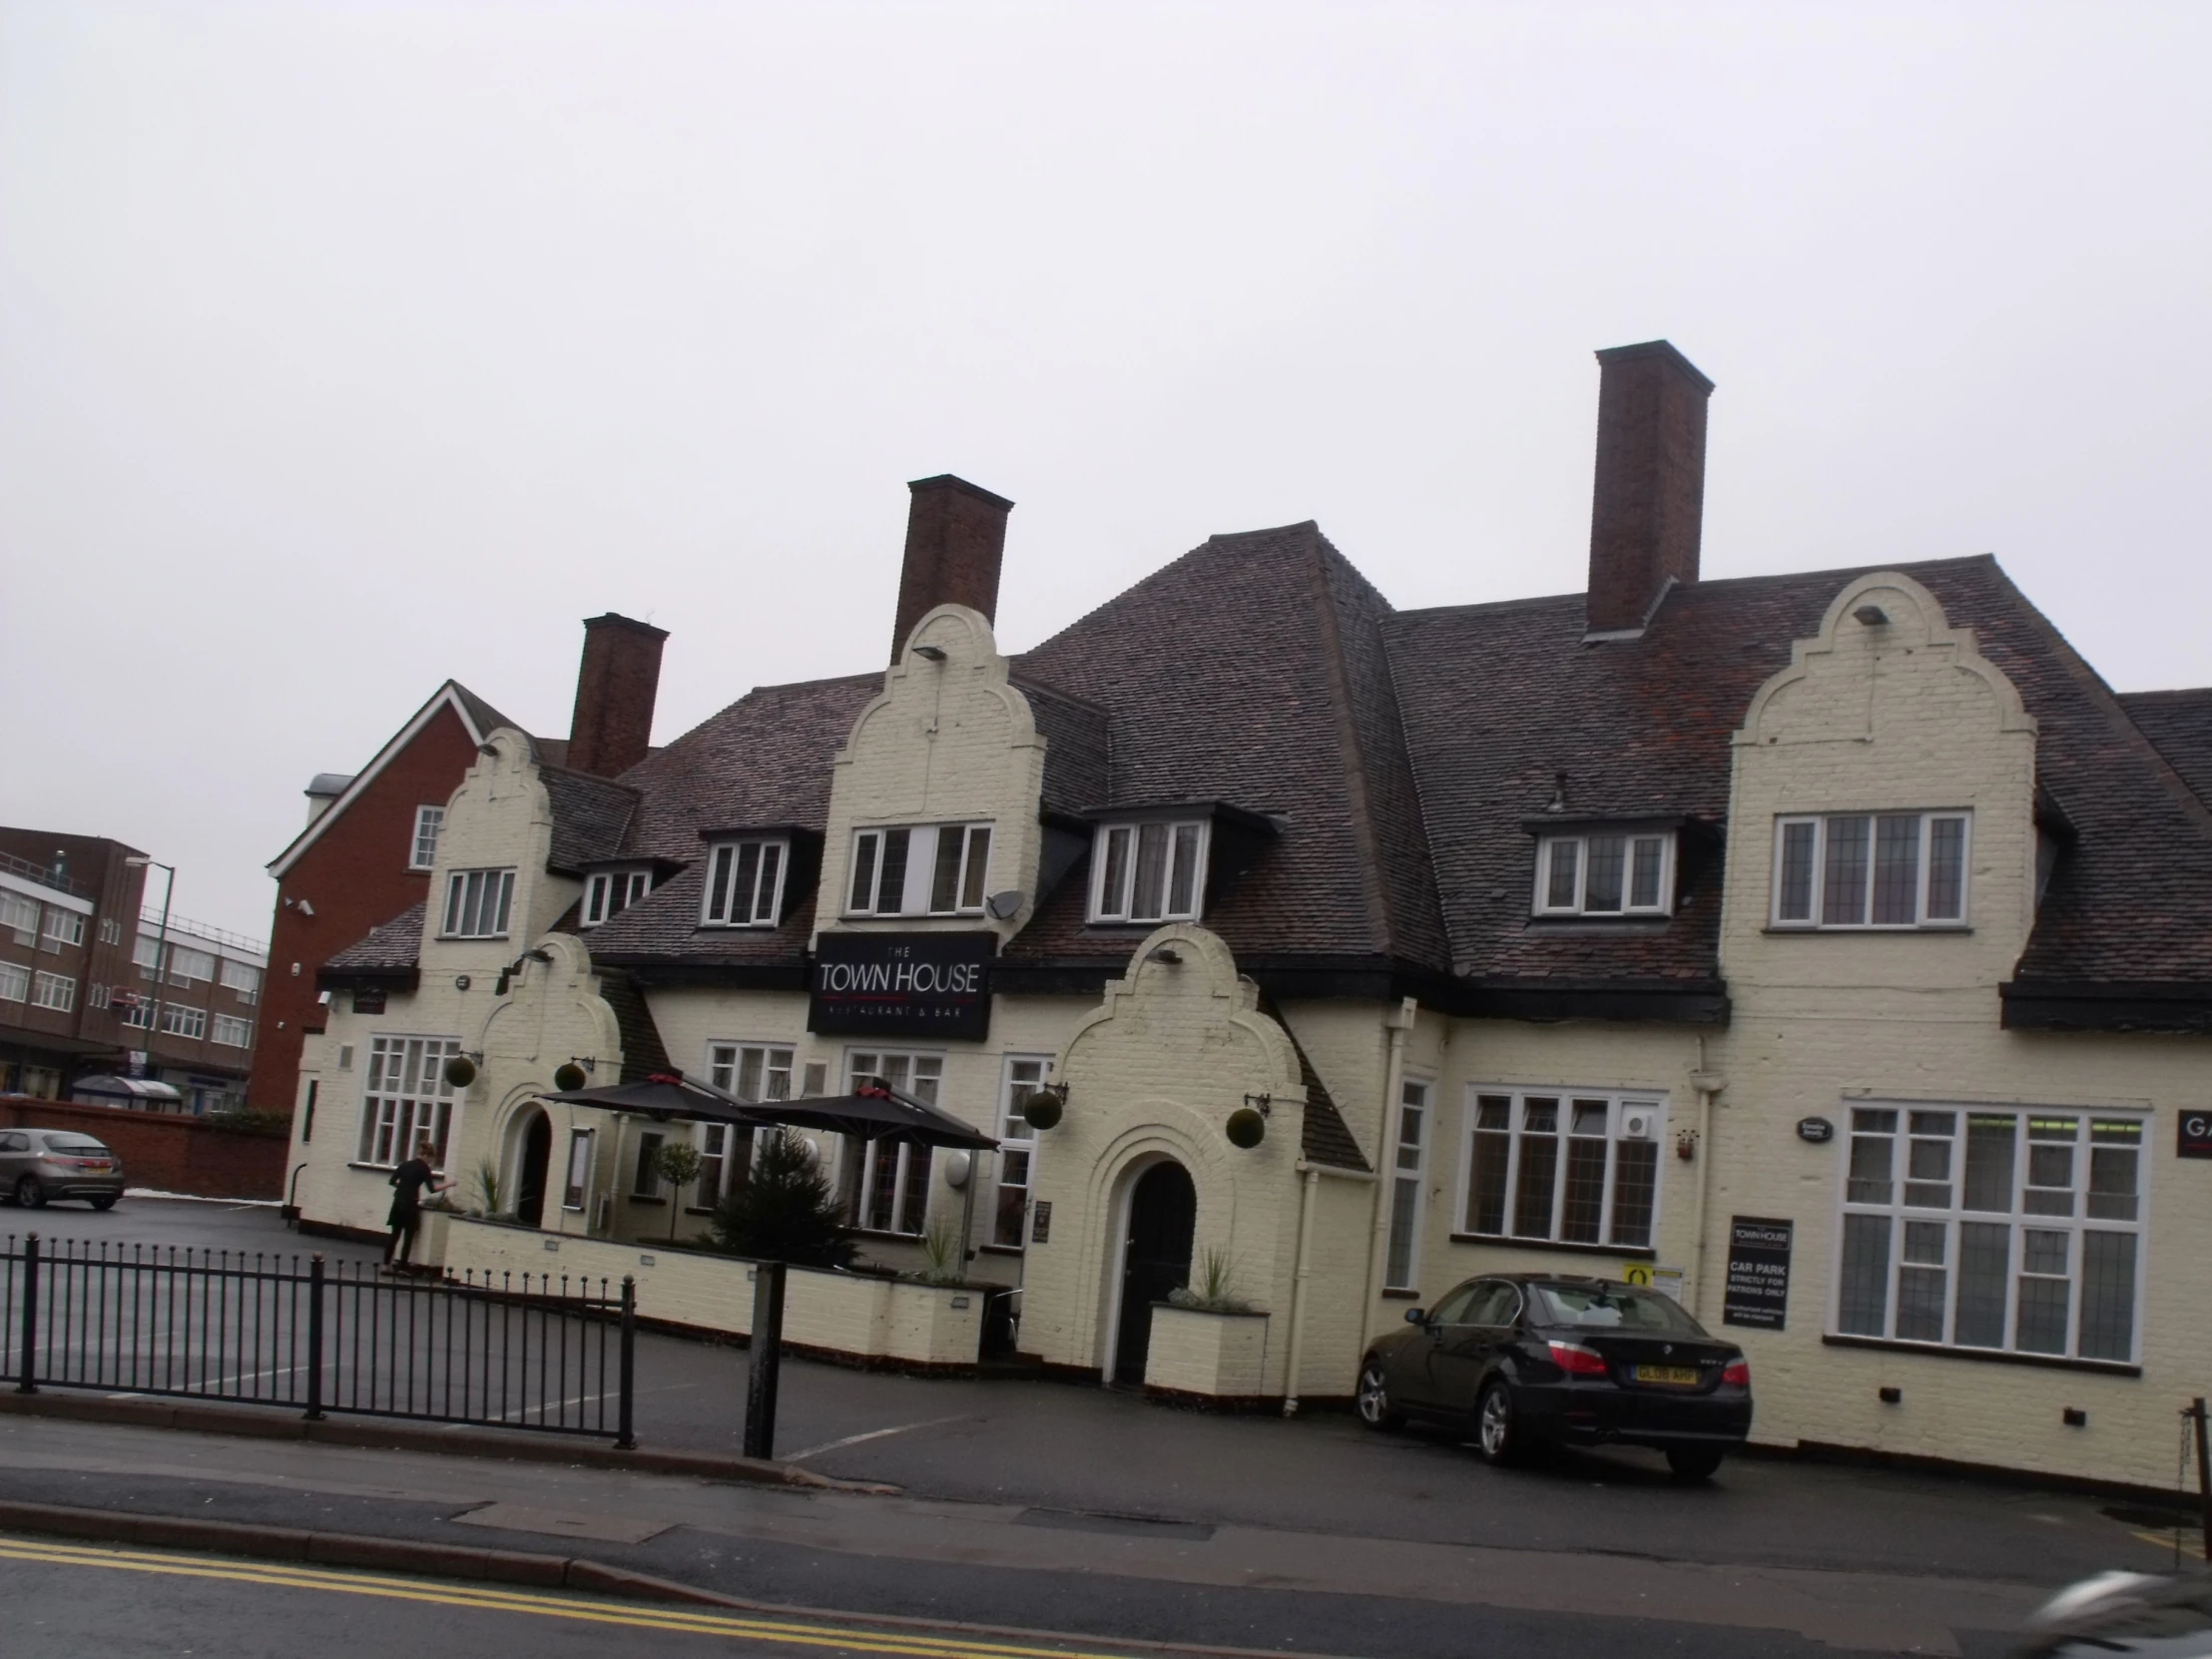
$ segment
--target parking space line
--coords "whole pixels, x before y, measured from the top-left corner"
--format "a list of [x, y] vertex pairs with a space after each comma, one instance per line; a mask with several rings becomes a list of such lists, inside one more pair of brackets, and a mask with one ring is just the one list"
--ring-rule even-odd
[[796, 1462], [843, 1447], [926, 1427], [967, 1420], [966, 1415], [962, 1414], [919, 1421], [850, 1435], [812, 1447], [783, 1458], [787, 1462]]

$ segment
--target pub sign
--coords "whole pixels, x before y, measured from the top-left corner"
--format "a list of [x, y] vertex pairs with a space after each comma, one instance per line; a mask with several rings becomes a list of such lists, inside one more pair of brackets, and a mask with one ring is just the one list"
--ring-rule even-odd
[[996, 937], [989, 932], [932, 932], [928, 933], [827, 933], [821, 936], [810, 974], [809, 1030], [819, 1034], [981, 1040], [987, 1036], [990, 1010], [990, 964]]

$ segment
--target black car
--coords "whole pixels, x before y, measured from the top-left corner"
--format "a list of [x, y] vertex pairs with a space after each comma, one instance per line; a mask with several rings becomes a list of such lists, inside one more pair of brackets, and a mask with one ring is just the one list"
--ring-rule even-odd
[[1748, 1362], [1737, 1346], [1712, 1337], [1673, 1299], [1627, 1283], [1557, 1275], [1501, 1273], [1457, 1285], [1429, 1310], [1409, 1310], [1406, 1331], [1379, 1340], [1363, 1364], [1356, 1403], [1363, 1420], [1378, 1428], [1392, 1427], [1410, 1417], [1470, 1429], [1483, 1458], [1496, 1463], [1513, 1461], [1540, 1444], [1626, 1443], [1659, 1448], [1682, 1478], [1705, 1479], [1748, 1436], [1753, 1410]]

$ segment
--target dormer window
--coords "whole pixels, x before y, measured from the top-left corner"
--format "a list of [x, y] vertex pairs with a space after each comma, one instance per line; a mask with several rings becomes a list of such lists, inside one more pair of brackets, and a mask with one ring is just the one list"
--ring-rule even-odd
[[1538, 915], [1662, 915], [1671, 911], [1675, 836], [1670, 830], [1591, 830], [1575, 834], [1545, 834], [1539, 842], [1534, 910]]
[[1773, 925], [1778, 928], [1956, 928], [1964, 925], [1970, 815], [1960, 811], [1785, 817], [1777, 821]]
[[588, 878], [582, 913], [582, 926], [595, 926], [607, 921], [649, 893], [653, 883], [651, 870], [647, 868], [596, 872]]
[[945, 915], [982, 913], [986, 896], [992, 829], [987, 823], [860, 830], [853, 836], [846, 913], [852, 915]]
[[781, 917], [783, 893], [789, 862], [789, 845], [784, 839], [755, 837], [719, 843], [711, 849], [703, 918], [705, 926], [775, 926]]
[[1203, 907], [1208, 846], [1207, 820], [1107, 824], [1099, 827], [1094, 843], [1089, 919], [1096, 921], [1155, 922], [1174, 919], [1197, 919]]

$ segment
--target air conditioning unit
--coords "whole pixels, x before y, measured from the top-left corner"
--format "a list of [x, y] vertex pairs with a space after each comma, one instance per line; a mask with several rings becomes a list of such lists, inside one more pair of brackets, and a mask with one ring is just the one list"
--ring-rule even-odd
[[1630, 1105], [1622, 1107], [1620, 1125], [1620, 1137], [1625, 1140], [1646, 1141], [1656, 1137], [1659, 1127], [1659, 1111], [1655, 1105]]

